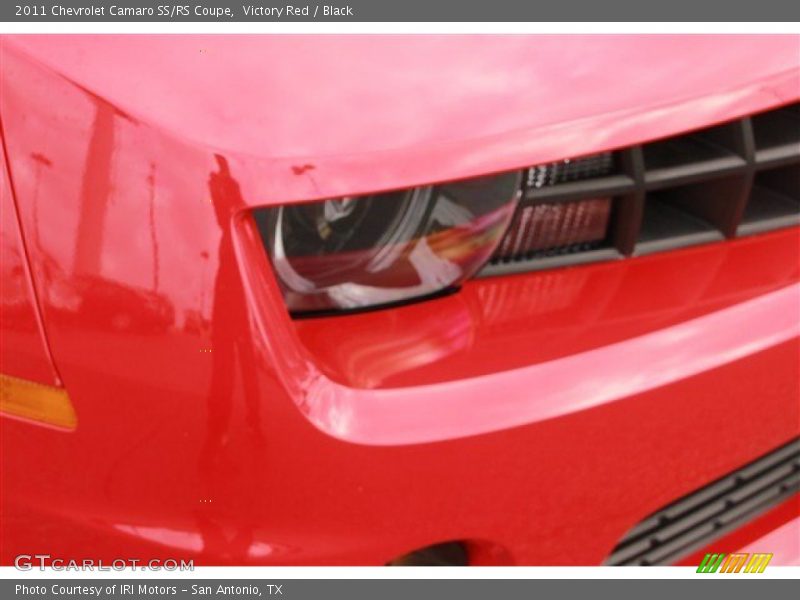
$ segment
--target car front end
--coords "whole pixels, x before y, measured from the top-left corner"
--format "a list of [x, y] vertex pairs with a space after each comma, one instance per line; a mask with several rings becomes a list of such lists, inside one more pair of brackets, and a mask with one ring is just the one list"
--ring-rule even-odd
[[364, 565], [434, 563], [493, 565], [699, 564], [704, 552], [774, 552], [773, 564], [800, 564], [800, 108], [800, 39], [792, 36], [4, 36], [2, 43], [3, 259], [2, 564], [36, 553], [65, 558], [188, 558], [199, 564], [319, 564]]

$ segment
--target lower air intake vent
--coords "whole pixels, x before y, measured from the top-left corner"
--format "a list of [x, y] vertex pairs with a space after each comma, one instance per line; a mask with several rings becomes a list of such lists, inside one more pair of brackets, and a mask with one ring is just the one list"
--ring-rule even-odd
[[800, 438], [727, 476], [685, 497], [657, 512], [632, 529], [616, 547], [605, 563], [612, 565], [655, 565], [672, 564], [749, 521], [800, 490]]
[[762, 232], [800, 224], [800, 105], [796, 104], [701, 130], [619, 150], [535, 166], [524, 171], [522, 196], [515, 214], [491, 261], [482, 270], [480, 275], [495, 275], [640, 255]]

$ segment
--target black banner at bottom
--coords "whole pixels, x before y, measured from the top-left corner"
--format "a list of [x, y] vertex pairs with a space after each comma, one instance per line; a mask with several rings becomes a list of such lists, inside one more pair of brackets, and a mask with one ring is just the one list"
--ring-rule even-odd
[[177, 579], [118, 580], [112, 579], [32, 579], [0, 581], [0, 598], [51, 598], [55, 600], [66, 600], [78, 598], [114, 599], [187, 598], [274, 598], [298, 600], [313, 599], [392, 600], [456, 598], [460, 600], [533, 599], [538, 597], [607, 598], [629, 598], [653, 600], [665, 600], [721, 597], [727, 600], [780, 597], [790, 597], [790, 592], [797, 590], [797, 581], [751, 577], [698, 574], [697, 579], [658, 580], [654, 579], [621, 580], [617, 579], [586, 580], [529, 579], [370, 579], [363, 580], [343, 579], [282, 579], [278, 580], [256, 579], [205, 580]]

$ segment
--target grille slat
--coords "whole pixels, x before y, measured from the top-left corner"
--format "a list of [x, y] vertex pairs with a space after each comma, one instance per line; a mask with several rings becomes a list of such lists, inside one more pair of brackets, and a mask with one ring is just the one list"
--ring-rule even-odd
[[646, 173], [646, 184], [649, 191], [667, 188], [705, 180], [716, 177], [738, 173], [744, 173], [748, 167], [747, 163], [743, 158], [736, 156], [726, 156], [707, 161], [695, 163], [691, 163], [674, 168], [653, 170]]
[[611, 554], [606, 563], [613, 565], [645, 564], [650, 565], [673, 563], [755, 517], [779, 502], [800, 491], [800, 438], [792, 442], [660, 510], [632, 528]]
[[593, 196], [611, 196], [626, 193], [634, 190], [635, 184], [633, 179], [626, 175], [619, 174], [600, 177], [587, 181], [575, 181], [538, 189], [528, 189], [523, 193], [526, 206], [542, 203], [563, 202], [575, 201], [576, 197], [585, 198], [588, 191]]
[[[800, 103], [697, 131], [621, 150], [536, 166], [526, 170], [520, 203], [504, 238], [491, 261], [479, 272], [482, 276], [520, 272], [634, 256], [762, 232], [800, 224]], [[562, 205], [564, 214], [578, 211], [588, 200], [604, 198], [612, 205], [599, 226], [601, 231], [581, 229], [581, 223], [564, 217], [559, 234], [537, 222], [550, 212], [539, 208]]]

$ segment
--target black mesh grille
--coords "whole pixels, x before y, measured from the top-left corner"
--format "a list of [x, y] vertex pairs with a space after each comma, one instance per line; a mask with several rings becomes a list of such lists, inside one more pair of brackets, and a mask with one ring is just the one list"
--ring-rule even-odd
[[800, 490], [800, 438], [662, 509], [649, 517], [632, 529], [615, 548], [606, 563], [612, 565], [649, 565], [672, 564], [754, 518]]
[[528, 188], [540, 188], [607, 175], [612, 172], [614, 158], [612, 152], [608, 152], [575, 159], [568, 159], [532, 167], [526, 172], [525, 183]]
[[523, 196], [509, 227], [490, 263], [481, 271], [482, 275], [502, 274], [640, 255], [800, 224], [800, 103], [702, 130], [620, 150], [536, 166], [525, 171]]

